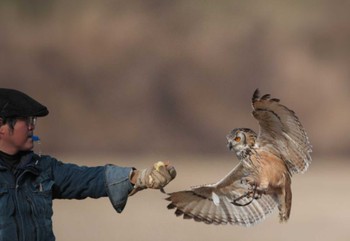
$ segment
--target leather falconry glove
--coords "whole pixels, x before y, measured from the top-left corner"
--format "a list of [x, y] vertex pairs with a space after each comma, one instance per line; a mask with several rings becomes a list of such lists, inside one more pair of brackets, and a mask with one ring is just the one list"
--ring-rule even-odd
[[172, 180], [176, 177], [176, 171], [174, 167], [163, 163], [164, 162], [156, 162], [152, 167], [141, 170], [135, 170], [137, 177], [136, 184], [135, 182], [134, 188], [129, 195], [133, 195], [137, 192], [144, 189], [148, 188], [155, 189], [161, 189], [164, 187]]

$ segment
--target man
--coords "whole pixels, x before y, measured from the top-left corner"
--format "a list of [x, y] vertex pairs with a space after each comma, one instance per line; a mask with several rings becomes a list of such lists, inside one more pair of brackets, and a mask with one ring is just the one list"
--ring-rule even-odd
[[83, 199], [87, 197], [98, 198], [108, 196], [117, 213], [121, 213], [126, 204], [128, 196], [146, 188], [153, 188], [160, 189], [169, 183], [176, 175], [175, 168], [159, 163], [148, 169], [138, 170], [134, 168], [111, 165], [92, 167], [79, 166], [61, 162], [50, 156], [38, 155], [33, 152], [33, 135], [37, 117], [42, 117], [49, 114], [47, 108], [27, 95], [17, 90], [0, 88], [0, 241], [51, 241], [55, 240], [52, 228], [52, 199]]

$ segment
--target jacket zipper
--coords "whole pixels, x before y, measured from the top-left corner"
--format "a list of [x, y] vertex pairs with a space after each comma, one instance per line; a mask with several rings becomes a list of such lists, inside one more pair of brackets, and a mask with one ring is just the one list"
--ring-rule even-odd
[[20, 224], [18, 219], [17, 218], [17, 212], [20, 213], [18, 205], [17, 190], [16, 178], [13, 175], [13, 178], [15, 185], [14, 189], [15, 193], [15, 202], [16, 208], [14, 218], [16, 225], [16, 230], [17, 238], [19, 241], [20, 235], [20, 227], [19, 229]]
[[[16, 204], [20, 219], [21, 228], [16, 230], [18, 230], [18, 236], [20, 239], [20, 234], [19, 230], [24, 230], [24, 226], [22, 214], [20, 209], [19, 200], [18, 196], [19, 186], [17, 182], [16, 180], [15, 194]], [[25, 235], [23, 231], [22, 232], [22, 241], [25, 241]]]
[[[19, 182], [24, 174], [29, 171], [25, 170], [16, 178], [15, 179], [15, 191], [16, 205], [19, 213], [22, 233], [22, 241], [24, 241], [26, 240], [25, 236], [25, 232], [22, 231], [25, 230], [23, 218], [20, 208], [19, 200], [18, 196], [19, 188]], [[20, 231], [18, 234], [18, 237], [20, 237]]]
[[35, 206], [32, 200], [26, 195], [26, 199], [29, 203], [31, 208], [31, 219], [35, 226], [35, 235], [36, 239], [35, 237], [36, 241], [38, 238], [38, 234], [37, 232], [39, 224], [38, 226], [38, 224], [33, 217], [35, 215], [36, 211]]

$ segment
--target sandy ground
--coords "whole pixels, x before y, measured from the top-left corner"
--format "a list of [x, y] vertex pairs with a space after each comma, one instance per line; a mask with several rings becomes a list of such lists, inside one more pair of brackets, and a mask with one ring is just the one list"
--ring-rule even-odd
[[[166, 208], [168, 202], [164, 200], [166, 196], [158, 191], [148, 190], [141, 192], [130, 198], [123, 214], [117, 214], [110, 204], [108, 198], [97, 199], [75, 200], [54, 200], [54, 230], [58, 241], [64, 241], [73, 240], [77, 241], [114, 240], [179, 240], [183, 241], [230, 240], [282, 240], [286, 241], [305, 240], [350, 240], [350, 210], [348, 206], [350, 194], [349, 189], [350, 177], [349, 173], [350, 167], [349, 160], [338, 160], [331, 158], [315, 158], [307, 173], [293, 176], [293, 205], [290, 221], [286, 224], [279, 224], [276, 211], [263, 222], [251, 228], [247, 228], [230, 225], [217, 226], [194, 222], [193, 220], [184, 220], [175, 216], [172, 211]], [[181, 157], [172, 159], [177, 168], [178, 176], [167, 188], [168, 192], [185, 189], [193, 185], [215, 182], [228, 172], [237, 162], [226, 155], [225, 157]], [[109, 161], [113, 159], [106, 157], [95, 157], [102, 163], [112, 163], [127, 166], [145, 167], [156, 159], [139, 157], [135, 158], [128, 158], [129, 161]], [[64, 160], [86, 165], [96, 165], [96, 162], [81, 157], [77, 158], [65, 158]], [[126, 159], [113, 157], [114, 160]], [[143, 160], [141, 162], [130, 160]]]

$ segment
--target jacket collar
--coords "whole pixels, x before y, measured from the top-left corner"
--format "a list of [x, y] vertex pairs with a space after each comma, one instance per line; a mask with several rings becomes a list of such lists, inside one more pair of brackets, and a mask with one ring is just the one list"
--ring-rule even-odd
[[[22, 172], [27, 170], [28, 171], [36, 175], [39, 175], [40, 171], [40, 169], [38, 165], [39, 159], [37, 155], [32, 151], [28, 151], [30, 152], [25, 152], [21, 157], [20, 163], [18, 164], [16, 173], [17, 172]], [[8, 169], [4, 164], [2, 160], [0, 158], [0, 171], [8, 170]]]

